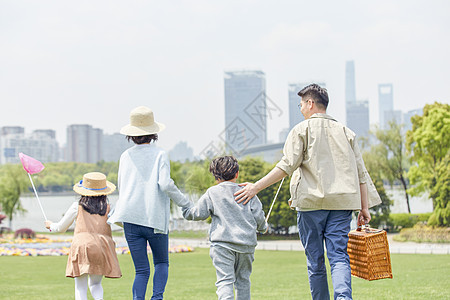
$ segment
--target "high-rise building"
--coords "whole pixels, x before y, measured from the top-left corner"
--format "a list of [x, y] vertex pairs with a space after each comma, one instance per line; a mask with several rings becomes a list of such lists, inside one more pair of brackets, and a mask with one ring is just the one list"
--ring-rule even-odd
[[94, 128], [90, 125], [83, 124], [79, 125], [69, 125], [67, 128], [67, 150], [66, 148], [67, 161], [81, 162], [86, 163], [96, 163], [102, 159], [102, 155], [103, 151], [102, 147], [103, 145], [103, 131], [100, 129]]
[[282, 129], [279, 133], [279, 137], [278, 142], [280, 143], [284, 143], [286, 140], [290, 131], [290, 129], [289, 128], [286, 128]]
[[4, 126], [6, 127], [2, 127], [0, 131], [0, 135], [2, 136], [10, 134], [24, 134], [24, 128], [19, 126]]
[[349, 128], [355, 132], [358, 137], [368, 136], [370, 124], [369, 119], [369, 104], [368, 100], [356, 100], [355, 77], [355, 69], [353, 61], [347, 61], [346, 64], [345, 100], [346, 104], [346, 124]]
[[389, 111], [385, 111], [384, 114], [384, 121], [385, 123], [383, 129], [385, 129], [389, 128], [389, 123], [393, 121], [398, 124], [402, 124], [402, 112], [399, 110], [393, 110]]
[[233, 71], [231, 72], [225, 72], [224, 77], [225, 107], [225, 130], [221, 133], [220, 137], [225, 143], [226, 149], [238, 154], [249, 146], [266, 144], [267, 138], [267, 114], [266, 91], [266, 83], [264, 71]]
[[34, 129], [33, 134], [44, 136], [47, 136], [53, 139], [57, 138], [56, 137], [56, 133], [55, 130], [47, 129], [37, 129], [39, 130], [35, 130]]
[[112, 134], [103, 134], [103, 145], [102, 147], [103, 151], [101, 159], [107, 162], [115, 161], [119, 161], [121, 155], [125, 150], [134, 145], [134, 142], [128, 142], [125, 135], [118, 133]]
[[301, 99], [298, 95], [298, 92], [306, 85], [303, 83], [294, 83], [289, 85], [288, 89], [289, 95], [289, 129], [291, 129], [296, 125], [305, 119], [301, 112], [299, 107], [298, 106], [300, 103]]
[[[305, 87], [314, 82], [309, 82], [311, 83], [295, 83], [289, 84], [288, 90], [289, 92], [289, 129], [291, 129], [296, 125], [305, 119], [301, 112], [299, 106], [301, 99], [298, 95], [298, 92]], [[321, 83], [317, 83], [320, 87], [326, 88], [326, 84], [319, 82]]]
[[365, 100], [365, 101], [359, 100], [353, 103], [346, 103], [346, 107], [347, 115], [346, 117], [347, 121], [347, 127], [354, 131], [357, 137], [368, 137], [369, 129], [369, 101]]
[[423, 115], [423, 109], [421, 108], [422, 109], [417, 109], [411, 110], [403, 114], [403, 122], [404, 126], [403, 128], [404, 132], [409, 131], [407, 130], [412, 130], [412, 125], [411, 118], [416, 115], [420, 115], [419, 116]]
[[346, 103], [355, 103], [356, 101], [355, 77], [355, 72], [354, 61], [347, 61], [346, 64], [345, 86], [345, 99]]
[[183, 141], [179, 141], [169, 152], [169, 157], [171, 161], [177, 161], [182, 162], [191, 161], [194, 159], [193, 150], [192, 148], [188, 146], [187, 142]]
[[11, 163], [19, 163], [18, 154], [21, 152], [34, 158], [44, 163], [47, 162], [55, 162], [59, 160], [59, 147], [55, 137], [55, 131], [51, 130], [36, 130], [30, 135], [26, 135], [22, 127], [3, 127], [1, 131], [3, 133], [0, 137], [0, 164]]
[[379, 99], [378, 103], [379, 111], [379, 125], [382, 130], [388, 128], [388, 125], [392, 118], [395, 118], [395, 114], [392, 113], [394, 109], [393, 108], [393, 84], [378, 84], [378, 95]]

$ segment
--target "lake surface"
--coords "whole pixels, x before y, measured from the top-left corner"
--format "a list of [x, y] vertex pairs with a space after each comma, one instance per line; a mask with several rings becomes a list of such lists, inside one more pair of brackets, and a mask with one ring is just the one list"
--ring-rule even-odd
[[[47, 231], [44, 224], [45, 220], [37, 200], [34, 194], [21, 197], [22, 206], [28, 211], [23, 214], [16, 214], [13, 219], [12, 225], [12, 229], [15, 230], [22, 228], [29, 228], [35, 231], [42, 232]], [[74, 193], [73, 195], [63, 195], [39, 196], [43, 209], [48, 219], [53, 222], [58, 222], [73, 202], [77, 202], [79, 200], [80, 196]], [[118, 194], [113, 194], [108, 196], [110, 203], [115, 203], [118, 198]], [[5, 226], [9, 226], [9, 220], [3, 220], [2, 225]], [[73, 224], [71, 228], [75, 226]]]
[[[29, 228], [35, 231], [42, 232], [47, 231], [44, 224], [45, 220], [43, 216], [37, 200], [34, 194], [21, 198], [22, 206], [28, 211], [22, 215], [18, 214], [14, 216], [12, 224], [12, 229], [15, 230], [22, 228]], [[59, 221], [73, 202], [78, 201], [80, 196], [75, 194], [71, 195], [47, 195], [43, 196], [39, 195], [43, 208], [49, 220], [55, 222]], [[403, 190], [399, 189], [386, 187], [386, 191], [389, 197], [395, 201], [391, 209], [391, 213], [407, 213], [407, 209], [406, 202]], [[433, 208], [431, 199], [427, 198], [429, 196], [425, 194], [420, 197], [410, 197], [411, 213], [423, 213], [432, 212]], [[115, 193], [108, 196], [110, 203], [114, 204], [118, 198], [118, 194]], [[9, 226], [9, 221], [5, 219], [0, 226]], [[113, 225], [113, 230], [121, 229], [119, 226]], [[181, 217], [179, 213], [177, 213], [177, 217]], [[180, 226], [185, 228], [185, 225]]]

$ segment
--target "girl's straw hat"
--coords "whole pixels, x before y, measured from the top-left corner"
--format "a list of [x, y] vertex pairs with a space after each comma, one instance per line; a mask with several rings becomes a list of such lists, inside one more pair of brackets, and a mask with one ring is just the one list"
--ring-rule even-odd
[[141, 136], [155, 134], [162, 131], [165, 127], [165, 125], [154, 120], [154, 116], [152, 110], [144, 106], [139, 106], [131, 111], [130, 116], [130, 124], [126, 125], [120, 131], [120, 133], [129, 136]]
[[102, 173], [98, 172], [92, 172], [84, 175], [82, 180], [78, 183], [74, 185], [73, 190], [77, 193], [83, 196], [95, 196], [108, 195], [112, 193], [116, 188], [114, 184], [106, 180], [106, 176]]

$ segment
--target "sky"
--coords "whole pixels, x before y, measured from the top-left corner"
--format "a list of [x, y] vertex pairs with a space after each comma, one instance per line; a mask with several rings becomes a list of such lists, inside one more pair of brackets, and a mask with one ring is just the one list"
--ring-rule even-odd
[[331, 99], [327, 112], [345, 124], [345, 62], [352, 59], [355, 64], [356, 92], [357, 99], [370, 101], [370, 124], [378, 123], [378, 83], [393, 83], [394, 109], [406, 112], [436, 101], [450, 103], [450, 0], [362, 1], [358, 0], [302, 1], [237, 0], [223, 1], [156, 1], [116, 0], [46, 1], [0, 0], [0, 126], [23, 126], [27, 134], [36, 129], [54, 129], [61, 145], [65, 143], [67, 126], [73, 124], [89, 124], [111, 135], [129, 122], [129, 111], [143, 104], [154, 111], [156, 121], [168, 126], [159, 136], [158, 145], [169, 151], [179, 141], [186, 141], [197, 155], [212, 142], [218, 141], [220, 133], [224, 130], [224, 71], [261, 70], [266, 74], [266, 95], [281, 109], [281, 113], [268, 117], [268, 139], [279, 143], [279, 132], [288, 126], [288, 84], [299, 82], [325, 82]]

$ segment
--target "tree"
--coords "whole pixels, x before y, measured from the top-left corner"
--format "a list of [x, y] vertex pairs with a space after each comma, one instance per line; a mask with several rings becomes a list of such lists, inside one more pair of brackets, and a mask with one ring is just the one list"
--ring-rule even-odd
[[20, 200], [21, 193], [28, 188], [28, 180], [26, 174], [21, 165], [12, 165], [8, 164], [3, 166], [0, 170], [0, 203], [1, 209], [7, 216], [9, 220], [9, 227], [12, 228], [12, 222], [14, 214], [27, 211], [22, 207]]
[[377, 155], [373, 153], [371, 150], [363, 152], [363, 157], [365, 164], [367, 170], [371, 177], [377, 191], [380, 196], [382, 203], [370, 209], [370, 212], [372, 216], [371, 224], [373, 227], [377, 227], [384, 222], [388, 225], [389, 216], [390, 212], [390, 208], [392, 201], [387, 195], [384, 187], [382, 177], [383, 179], [382, 171], [379, 165]]
[[412, 130], [408, 131], [406, 140], [408, 149], [412, 154], [412, 158], [413, 164], [408, 172], [408, 177], [411, 185], [410, 192], [413, 195], [419, 195], [428, 190], [433, 202], [433, 213], [429, 220], [430, 224], [442, 226], [450, 226], [449, 181], [450, 131], [450, 104], [435, 103], [425, 105], [422, 116], [414, 116], [411, 118], [412, 126]]
[[197, 195], [201, 195], [206, 192], [208, 188], [216, 184], [214, 176], [209, 172], [209, 164], [208, 160], [203, 162], [199, 162], [195, 164], [189, 164], [185, 166], [189, 166], [189, 170], [186, 172], [186, 176], [184, 180], [184, 190], [190, 194]]
[[379, 144], [372, 146], [370, 151], [372, 156], [377, 160], [377, 167], [381, 172], [378, 179], [385, 178], [389, 181], [391, 185], [397, 180], [401, 183], [404, 190], [408, 213], [411, 213], [408, 190], [407, 170], [408, 168], [408, 158], [405, 146], [405, 142], [402, 133], [402, 126], [394, 121], [390, 121], [388, 129], [384, 130], [376, 128], [372, 134], [377, 138]]
[[[277, 234], [288, 234], [289, 230], [289, 227], [296, 224], [296, 216], [295, 212], [291, 210], [287, 202], [290, 198], [289, 183], [289, 178], [286, 178], [281, 188], [273, 208], [268, 222], [271, 224]], [[243, 159], [239, 162], [240, 166], [240, 175], [239, 182], [255, 182], [262, 178], [271, 170], [276, 166], [266, 162], [259, 158], [249, 157]], [[267, 215], [279, 186], [280, 182], [277, 183], [272, 185], [261, 191], [257, 195], [263, 205], [263, 209], [267, 217]]]

